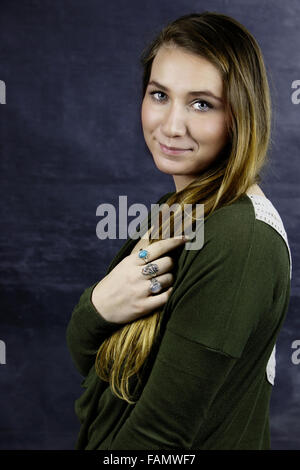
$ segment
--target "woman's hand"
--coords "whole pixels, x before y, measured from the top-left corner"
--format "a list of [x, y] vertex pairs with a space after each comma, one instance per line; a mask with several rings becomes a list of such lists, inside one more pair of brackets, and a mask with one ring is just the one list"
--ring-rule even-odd
[[[188, 241], [180, 237], [171, 237], [173, 238], [164, 239], [150, 245], [145, 248], [148, 252], [147, 264], [152, 263], [156, 264], [158, 268], [158, 273], [144, 275], [141, 270], [146, 264], [143, 259], [138, 257], [138, 252], [132, 253], [126, 257], [107, 275], [94, 287], [91, 299], [93, 304], [102, 317], [107, 321], [117, 323], [125, 324], [162, 307], [167, 301], [172, 290], [173, 276], [170, 272], [174, 265], [173, 259], [169, 256], [162, 256], [168, 252]], [[169, 288], [163, 292], [153, 294], [150, 290], [151, 285], [149, 280], [154, 277], [162, 284], [162, 289]]]

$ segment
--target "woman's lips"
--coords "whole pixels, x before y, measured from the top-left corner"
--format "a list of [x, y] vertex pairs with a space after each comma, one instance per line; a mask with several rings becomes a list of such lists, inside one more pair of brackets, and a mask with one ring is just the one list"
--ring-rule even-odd
[[172, 147], [168, 147], [160, 143], [159, 143], [161, 150], [166, 154], [171, 155], [175, 155], [184, 153], [190, 151], [191, 149], [178, 148]]

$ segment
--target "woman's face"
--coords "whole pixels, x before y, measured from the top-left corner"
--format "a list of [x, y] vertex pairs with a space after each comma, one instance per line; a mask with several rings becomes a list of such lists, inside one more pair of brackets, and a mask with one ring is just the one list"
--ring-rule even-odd
[[[182, 49], [162, 46], [153, 60], [151, 74], [142, 104], [141, 117], [144, 137], [158, 170], [173, 176], [177, 192], [184, 188], [208, 167], [213, 163], [228, 140], [225, 109], [223, 100], [223, 87], [221, 75], [215, 66], [205, 59]], [[176, 151], [168, 150], [165, 146], [180, 149]]]

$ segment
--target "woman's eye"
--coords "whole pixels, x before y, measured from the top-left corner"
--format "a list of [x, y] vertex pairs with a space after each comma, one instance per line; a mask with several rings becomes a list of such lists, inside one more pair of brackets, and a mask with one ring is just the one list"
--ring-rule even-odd
[[206, 111], [211, 108], [213, 108], [213, 106], [209, 103], [205, 101], [201, 100], [199, 100], [193, 104], [196, 104], [194, 105], [199, 104], [203, 104], [206, 106], [204, 107], [195, 108], [199, 111]]
[[[164, 95], [164, 92], [158, 91], [153, 91], [149, 93], [151, 94], [150, 95], [154, 97], [154, 95], [160, 94]], [[162, 101], [160, 99], [154, 98], [154, 100], [158, 101]]]
[[[205, 112], [214, 107], [209, 103], [207, 101], [201, 100], [199, 100], [195, 102], [194, 101], [193, 105], [199, 104], [203, 104], [206, 106], [195, 107], [196, 111], [202, 112], [204, 111]], [[164, 92], [160, 91], [151, 91], [150, 94], [153, 100], [157, 102], [160, 102], [165, 101], [164, 97], [166, 96]], [[155, 95], [164, 95], [162, 98], [158, 96], [159, 97], [155, 97]]]

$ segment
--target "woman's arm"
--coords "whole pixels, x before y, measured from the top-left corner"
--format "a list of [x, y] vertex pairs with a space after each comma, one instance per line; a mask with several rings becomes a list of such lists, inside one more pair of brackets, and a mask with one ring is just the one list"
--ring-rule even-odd
[[195, 342], [190, 341], [179, 335], [167, 330], [157, 358], [148, 381], [139, 401], [119, 432], [112, 441], [109, 450], [120, 450], [187, 449], [191, 448], [196, 436], [205, 420], [209, 409], [215, 397], [237, 359], [226, 356], [219, 352], [211, 350]]
[[97, 283], [85, 289], [72, 313], [71, 318], [67, 327], [66, 337], [69, 350], [74, 363], [81, 375], [86, 376], [95, 361], [96, 355], [99, 348], [104, 341], [116, 331], [124, 325], [107, 321], [101, 315], [94, 306], [91, 300], [93, 289], [97, 284]]

